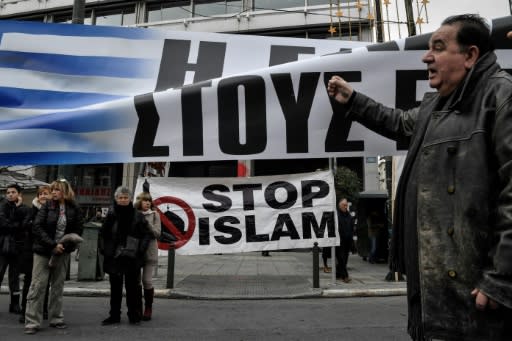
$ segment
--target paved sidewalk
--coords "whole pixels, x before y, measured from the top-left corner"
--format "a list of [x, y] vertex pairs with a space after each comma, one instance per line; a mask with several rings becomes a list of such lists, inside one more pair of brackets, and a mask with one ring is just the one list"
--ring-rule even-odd
[[[311, 251], [286, 252], [270, 251], [270, 257], [263, 257], [260, 252], [231, 254], [184, 256], [176, 255], [175, 265], [174, 288], [167, 290], [167, 256], [160, 256], [158, 269], [154, 279], [156, 297], [208, 299], [249, 299], [327, 297], [381, 296], [406, 295], [406, 282], [385, 282], [385, 277], [388, 271], [386, 264], [370, 264], [357, 255], [349, 255], [348, 269], [352, 282], [347, 284], [333, 278], [332, 274], [325, 274], [320, 263], [320, 288], [313, 288], [313, 257]], [[109, 278], [99, 281], [77, 281], [78, 265], [72, 254], [70, 280], [65, 283], [65, 295], [74, 296], [109, 296]], [[0, 293], [8, 293], [6, 275]]]

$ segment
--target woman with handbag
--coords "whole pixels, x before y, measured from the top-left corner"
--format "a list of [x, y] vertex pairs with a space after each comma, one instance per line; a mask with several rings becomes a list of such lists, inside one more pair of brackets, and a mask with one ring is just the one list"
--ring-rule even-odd
[[152, 307], [154, 295], [154, 289], [152, 281], [153, 272], [158, 263], [158, 247], [157, 240], [160, 236], [161, 232], [161, 222], [159, 213], [154, 210], [151, 195], [147, 192], [142, 192], [137, 197], [135, 208], [141, 212], [148, 222], [152, 236], [149, 246], [145, 254], [142, 275], [142, 281], [144, 292], [144, 312], [141, 320], [148, 321], [152, 319]]
[[140, 283], [140, 273], [144, 260], [144, 255], [152, 237], [146, 220], [143, 215], [134, 208], [131, 199], [131, 191], [126, 187], [121, 186], [116, 189], [114, 194], [115, 200], [114, 207], [109, 212], [103, 224], [100, 234], [100, 251], [104, 256], [104, 271], [109, 274], [110, 288], [110, 309], [109, 316], [102, 321], [102, 325], [110, 325], [120, 323], [123, 280], [125, 284], [127, 312], [130, 324], [139, 324], [141, 320], [142, 290]]
[[[50, 187], [51, 199], [41, 206], [33, 224], [33, 236], [34, 240], [33, 247], [34, 255], [32, 273], [32, 280], [27, 297], [27, 304], [25, 316], [25, 334], [35, 334], [41, 327], [43, 319], [43, 307], [46, 289], [50, 277], [50, 289], [48, 305], [50, 327], [61, 329], [67, 328], [64, 319], [62, 307], [64, 283], [70, 258], [69, 254], [74, 250], [74, 245], [59, 242], [64, 235], [71, 233], [81, 235], [82, 229], [82, 216], [79, 208], [74, 199], [74, 193], [69, 183], [65, 180], [59, 180], [51, 183]], [[49, 260], [52, 255], [58, 257], [54, 267], [49, 267]]]

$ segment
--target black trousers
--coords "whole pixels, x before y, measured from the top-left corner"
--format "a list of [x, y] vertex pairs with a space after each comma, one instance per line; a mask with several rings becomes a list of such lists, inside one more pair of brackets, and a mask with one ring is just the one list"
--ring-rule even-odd
[[127, 314], [131, 322], [136, 322], [140, 321], [142, 313], [142, 291], [140, 283], [140, 268], [128, 269], [120, 274], [109, 274], [109, 279], [111, 291], [110, 302], [110, 316], [114, 318], [120, 318], [121, 311], [123, 280], [126, 292], [126, 303], [128, 311]]
[[9, 290], [11, 295], [16, 294], [20, 295], [19, 275], [19, 271], [18, 256], [14, 255], [15, 256], [0, 256], [0, 284], [2, 283], [5, 273], [8, 267], [8, 282]]
[[335, 250], [336, 254], [336, 277], [344, 279], [349, 277], [347, 269], [348, 256], [350, 251], [352, 240], [351, 238], [341, 238], [340, 242], [340, 246], [337, 246]]

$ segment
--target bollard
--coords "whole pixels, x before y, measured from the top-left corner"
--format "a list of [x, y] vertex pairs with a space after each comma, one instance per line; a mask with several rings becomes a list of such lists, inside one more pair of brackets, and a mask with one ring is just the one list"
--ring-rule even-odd
[[317, 242], [315, 242], [313, 248], [313, 288], [319, 288], [319, 251], [320, 249]]
[[168, 256], [167, 277], [167, 281], [166, 288], [171, 290], [174, 286], [174, 279], [175, 259], [175, 251], [174, 246], [173, 246], [169, 248], [168, 252]]
[[67, 264], [66, 274], [65, 281], [69, 281], [71, 277], [70, 275], [71, 269], [71, 257], [69, 254], [69, 260]]

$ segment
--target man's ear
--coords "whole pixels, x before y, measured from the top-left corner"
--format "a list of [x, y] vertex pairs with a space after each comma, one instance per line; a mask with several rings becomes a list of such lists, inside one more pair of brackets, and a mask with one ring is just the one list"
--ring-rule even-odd
[[480, 56], [480, 52], [478, 47], [474, 45], [470, 45], [472, 46], [469, 46], [466, 52], [465, 51], [466, 57], [464, 64], [465, 68], [468, 69], [472, 68], [477, 61]]

